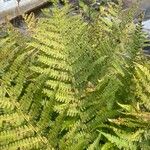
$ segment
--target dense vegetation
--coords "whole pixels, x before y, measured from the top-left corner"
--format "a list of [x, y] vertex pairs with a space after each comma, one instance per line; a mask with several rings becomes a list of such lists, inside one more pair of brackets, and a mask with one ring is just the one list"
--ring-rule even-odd
[[142, 50], [146, 38], [141, 29], [141, 20], [136, 26], [133, 22], [135, 9], [122, 10], [122, 4], [109, 3], [105, 6], [101, 6], [99, 10], [94, 10], [90, 8], [90, 14], [88, 9], [76, 12], [70, 6], [66, 5], [60, 8], [56, 6], [51, 10], [47, 9], [43, 11], [44, 16], [37, 21], [32, 14], [28, 16], [24, 16], [26, 23], [26, 31], [21, 33], [9, 25], [7, 29], [7, 35], [1, 39], [0, 46], [0, 149], [3, 150], [123, 150], [150, 150], [150, 74], [149, 61], [144, 55]]

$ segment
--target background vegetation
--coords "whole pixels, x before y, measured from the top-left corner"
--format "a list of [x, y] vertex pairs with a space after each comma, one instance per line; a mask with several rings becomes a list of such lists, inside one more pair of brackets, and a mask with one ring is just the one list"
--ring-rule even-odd
[[21, 33], [9, 25], [7, 29], [7, 35], [0, 39], [0, 131], [0, 150], [44, 150], [118, 150], [146, 150], [150, 149], [150, 76], [149, 60], [147, 59], [142, 50], [146, 37], [141, 30], [141, 18], [139, 18], [139, 23], [135, 25], [133, 22], [135, 12], [135, 8], [130, 8], [126, 10], [122, 10], [122, 4], [107, 3], [96, 10], [92, 7], [88, 7], [82, 3], [82, 9], [76, 12], [73, 7], [67, 4], [61, 8], [54, 4], [54, 9], [49, 9], [43, 10], [44, 16], [37, 21], [33, 14], [24, 16], [26, 24], [26, 29], [25, 33]]

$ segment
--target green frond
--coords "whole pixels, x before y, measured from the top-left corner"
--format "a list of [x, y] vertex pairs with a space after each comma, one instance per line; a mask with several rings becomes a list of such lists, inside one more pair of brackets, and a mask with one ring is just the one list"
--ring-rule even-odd
[[132, 143], [123, 139], [119, 138], [121, 137], [114, 136], [110, 134], [102, 132], [99, 132], [106, 137], [110, 142], [114, 144], [120, 149], [124, 148], [128, 150], [136, 150], [136, 146]]
[[101, 134], [99, 134], [95, 141], [86, 149], [89, 150], [94, 150], [99, 149], [99, 144], [101, 136]]
[[110, 142], [105, 143], [102, 147], [101, 150], [108, 150], [113, 149], [111, 150], [116, 149], [118, 148], [115, 148], [117, 147], [113, 148], [114, 146], [115, 145]]
[[136, 73], [135, 77], [136, 89], [136, 94], [140, 101], [140, 102], [144, 102], [143, 103], [148, 110], [150, 109], [149, 101], [150, 93], [150, 85], [149, 87], [150, 79], [150, 73], [147, 67], [143, 65], [137, 64], [136, 65]]
[[19, 140], [15, 142], [13, 142], [7, 145], [1, 147], [2, 149], [7, 150], [12, 150], [21, 149], [19, 148], [24, 149], [30, 149], [28, 150], [35, 149], [40, 149], [43, 145], [42, 141], [41, 143], [41, 138], [37, 137], [29, 137], [31, 138], [26, 138]]

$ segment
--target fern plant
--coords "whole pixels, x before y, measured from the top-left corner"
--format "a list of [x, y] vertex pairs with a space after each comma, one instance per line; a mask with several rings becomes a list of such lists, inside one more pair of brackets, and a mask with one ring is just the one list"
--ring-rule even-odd
[[[10, 54], [10, 61], [4, 57], [3, 61], [10, 65], [4, 66], [5, 63], [1, 63], [4, 70], [0, 77], [0, 149], [6, 150], [29, 149], [33, 150], [35, 149], [40, 150], [44, 149], [51, 150], [93, 150], [100, 149], [104, 150], [109, 149], [124, 149], [129, 150], [143, 148], [148, 148], [149, 136], [149, 117], [149, 84], [149, 69], [145, 63], [147, 59], [143, 56], [142, 49], [145, 38], [141, 30], [141, 25], [136, 25], [133, 23], [134, 9], [122, 10], [121, 5], [117, 5], [109, 2], [107, 6], [101, 6], [100, 11], [93, 15], [90, 22], [84, 19], [81, 14], [75, 14], [70, 11], [70, 6], [67, 5], [61, 8], [56, 7], [51, 10], [43, 10], [45, 16], [39, 19], [35, 29], [34, 19], [33, 15], [26, 17], [27, 26], [31, 32], [30, 33], [24, 43], [13, 45], [13, 41], [10, 41], [10, 45], [17, 47], [20, 51], [13, 58]], [[15, 48], [11, 46], [3, 53], [10, 51], [15, 52]], [[17, 43], [18, 39], [15, 32], [14, 42]], [[30, 25], [34, 25], [31, 31]], [[2, 46], [0, 52], [6, 46]], [[132, 136], [132, 140], [128, 139]]]

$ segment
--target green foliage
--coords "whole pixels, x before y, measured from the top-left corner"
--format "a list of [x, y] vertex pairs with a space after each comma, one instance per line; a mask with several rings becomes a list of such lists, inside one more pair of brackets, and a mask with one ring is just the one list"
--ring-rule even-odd
[[61, 8], [56, 7], [51, 10], [44, 10], [45, 17], [39, 19], [37, 24], [33, 14], [25, 17], [28, 32], [27, 30], [25, 37], [16, 31], [9, 30], [9, 36], [1, 39], [0, 52], [2, 55], [0, 64], [1, 68], [0, 75], [0, 149], [5, 150], [17, 150], [21, 149], [42, 150], [44, 149], [49, 150], [110, 150], [124, 149], [126, 150], [149, 149], [150, 129], [149, 123], [150, 119], [149, 114], [150, 109], [149, 105], [150, 93], [150, 72], [146, 63], [147, 61], [143, 54], [142, 49], [144, 44], [145, 38], [142, 32], [140, 23], [136, 25], [133, 22], [135, 9], [122, 10], [121, 4], [108, 3], [107, 6], [101, 6], [99, 12], [93, 14], [90, 21], [85, 20], [80, 13], [75, 15], [70, 9], [68, 5]]

